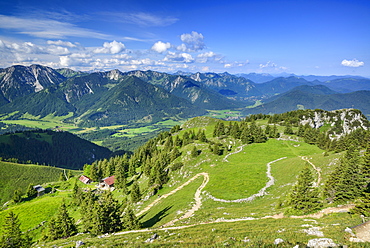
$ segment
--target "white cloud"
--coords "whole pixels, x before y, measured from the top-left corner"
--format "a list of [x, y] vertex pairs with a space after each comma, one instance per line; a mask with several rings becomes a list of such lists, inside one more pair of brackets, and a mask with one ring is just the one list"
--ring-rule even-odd
[[173, 52], [169, 52], [163, 60], [164, 61], [176, 62], [189, 63], [194, 62], [194, 58], [190, 55], [192, 54], [184, 53], [180, 53], [178, 54]]
[[162, 26], [168, 26], [173, 24], [178, 21], [178, 19], [174, 17], [169, 16], [165, 17], [143, 12], [131, 13], [110, 12], [108, 13], [100, 13], [106, 16], [109, 16], [109, 20], [115, 22], [120, 22], [129, 23], [137, 25], [147, 27]]
[[183, 44], [182, 44], [176, 48], [179, 50], [185, 52], [193, 52], [203, 50], [205, 47], [204, 38], [202, 34], [194, 31], [191, 31], [193, 32], [189, 34], [189, 33], [182, 34], [180, 37]]
[[114, 55], [113, 58], [122, 59], [129, 59], [133, 57], [127, 54], [117, 54], [119, 55]]
[[348, 67], [360, 67], [364, 65], [364, 62], [360, 61], [356, 60], [358, 59], [348, 60], [344, 59], [341, 63], [341, 65]]
[[213, 60], [214, 61], [220, 61], [222, 58], [223, 57], [211, 51], [208, 52], [202, 53], [197, 55], [197, 62], [200, 63], [206, 63]]
[[60, 65], [63, 66], [67, 67], [71, 65], [70, 64], [71, 59], [67, 56], [60, 56]]
[[63, 67], [76, 66], [90, 67], [91, 65], [94, 61], [89, 54], [77, 53], [66, 56], [60, 56], [59, 59], [59, 65]]
[[8, 29], [15, 30], [21, 34], [25, 34], [37, 37], [51, 39], [59, 39], [67, 37], [91, 37], [101, 39], [109, 39], [109, 36], [95, 31], [79, 27], [73, 24], [65, 22], [48, 19], [31, 18], [21, 17], [12, 16], [0, 15], [0, 29]]
[[154, 45], [153, 45], [151, 49], [154, 51], [159, 52], [157, 53], [162, 53], [166, 51], [171, 47], [171, 44], [169, 42], [165, 43], [161, 41], [156, 42]]
[[55, 41], [49, 40], [48, 39], [47, 44], [51, 45], [55, 45], [60, 46], [73, 48], [78, 46], [70, 42], [66, 41], [59, 40]]
[[232, 67], [232, 64], [227, 63], [229, 64], [224, 64], [224, 68], [228, 68]]
[[59, 55], [65, 55], [70, 54], [70, 50], [69, 52], [68, 48], [59, 46], [52, 46], [47, 48], [47, 52], [50, 54]]
[[270, 61], [269, 61], [265, 64], [260, 64], [259, 66], [261, 69], [266, 68], [275, 68], [278, 66], [276, 64]]
[[24, 53], [29, 54], [41, 54], [46, 53], [45, 49], [43, 47], [33, 44], [35, 43], [29, 42], [25, 42], [23, 43], [17, 44], [19, 43], [12, 43], [6, 46], [9, 48], [14, 52]]
[[103, 47], [95, 49], [93, 52], [95, 53], [112, 54], [116, 54], [121, 52], [125, 50], [125, 46], [123, 43], [115, 41], [109, 42], [104, 42]]
[[0, 48], [6, 48], [6, 47], [5, 43], [1, 40], [0, 41]]

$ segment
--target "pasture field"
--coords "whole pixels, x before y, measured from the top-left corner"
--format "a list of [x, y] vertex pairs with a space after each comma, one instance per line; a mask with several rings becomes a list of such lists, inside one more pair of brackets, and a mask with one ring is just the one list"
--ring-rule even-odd
[[[12, 198], [14, 191], [20, 189], [24, 194], [29, 184], [37, 185], [58, 180], [59, 176], [64, 170], [59, 168], [49, 166], [45, 166], [30, 164], [19, 164], [1, 161], [0, 162], [0, 203], [1, 205]], [[80, 173], [78, 172], [73, 172], [73, 174]]]

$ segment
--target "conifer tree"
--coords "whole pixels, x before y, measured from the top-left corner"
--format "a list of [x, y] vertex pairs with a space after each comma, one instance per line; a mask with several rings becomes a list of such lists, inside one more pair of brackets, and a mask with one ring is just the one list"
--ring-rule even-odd
[[118, 163], [116, 166], [115, 173], [115, 187], [119, 189], [123, 189], [124, 192], [126, 192], [126, 182], [127, 184], [126, 175], [123, 165], [122, 167], [122, 164]]
[[363, 215], [367, 217], [370, 217], [370, 190], [368, 186], [366, 190], [362, 192], [361, 196], [357, 201], [355, 206], [351, 211], [351, 213]]
[[175, 138], [174, 145], [178, 147], [181, 147], [182, 145], [182, 141], [179, 137], [178, 134]]
[[16, 189], [13, 194], [13, 196], [12, 200], [16, 203], [18, 203], [22, 201], [22, 192], [18, 189]]
[[185, 146], [190, 143], [191, 143], [190, 136], [189, 138], [189, 133], [186, 131], [185, 131], [182, 138], [182, 145]]
[[170, 154], [170, 160], [171, 162], [175, 160], [177, 157], [181, 156], [181, 153], [178, 148], [175, 147]]
[[131, 194], [130, 193], [131, 197], [131, 202], [136, 203], [141, 200], [141, 194], [139, 186], [137, 182], [138, 181], [134, 181], [133, 185], [132, 183]]
[[271, 129], [270, 125], [267, 125], [265, 129], [265, 133], [268, 137], [270, 135]]
[[233, 138], [238, 139], [240, 139], [241, 132], [240, 131], [239, 125], [238, 123], [234, 123], [230, 132], [230, 134]]
[[91, 232], [92, 229], [94, 224], [95, 219], [94, 210], [94, 206], [97, 200], [94, 194], [90, 191], [87, 192], [82, 195], [84, 196], [83, 199], [80, 210], [82, 218], [82, 222], [84, 226], [84, 231]]
[[61, 172], [59, 176], [59, 181], [66, 181], [66, 179], [64, 173], [65, 172]]
[[71, 170], [68, 170], [67, 177], [69, 179], [73, 177], [72, 172]]
[[313, 211], [318, 210], [322, 205], [319, 199], [319, 193], [317, 188], [313, 187], [313, 181], [314, 179], [312, 175], [311, 170], [307, 164], [304, 169], [299, 174], [297, 182], [293, 187], [288, 199], [288, 205], [291, 208], [287, 212], [290, 214], [306, 214]]
[[196, 146], [193, 146], [193, 147], [191, 151], [191, 156], [193, 157], [197, 157], [198, 155], [198, 150]]
[[290, 135], [294, 134], [291, 124], [287, 124], [284, 130], [284, 134]]
[[140, 224], [132, 209], [132, 207], [129, 203], [124, 210], [122, 219], [122, 223], [123, 229], [130, 230], [138, 229], [140, 226]]
[[366, 184], [365, 176], [361, 170], [361, 166], [359, 160], [359, 154], [355, 147], [351, 146], [350, 148], [341, 159], [339, 165], [338, 163], [333, 172], [329, 177], [325, 185], [325, 195], [330, 202], [345, 202], [349, 200], [353, 200], [360, 196]]
[[37, 195], [37, 191], [36, 190], [33, 186], [34, 186], [33, 184], [29, 184], [29, 185], [26, 191], [26, 197], [28, 198], [32, 198], [36, 196]]
[[44, 239], [49, 240], [54, 240], [62, 238], [66, 238], [72, 236], [77, 233], [77, 229], [75, 224], [73, 218], [69, 216], [66, 206], [64, 202], [63, 201], [61, 205], [59, 208], [57, 213], [49, 222], [47, 230]]
[[206, 133], [205, 135], [205, 130], [201, 129], [200, 128], [197, 135], [197, 139], [202, 142], [207, 142]]
[[29, 247], [31, 246], [31, 242], [30, 238], [26, 235], [23, 237], [22, 233], [20, 229], [20, 224], [18, 218], [17, 214], [16, 216], [11, 210], [8, 215], [5, 217], [5, 221], [3, 227], [3, 234], [0, 240], [0, 248], [24, 248]]

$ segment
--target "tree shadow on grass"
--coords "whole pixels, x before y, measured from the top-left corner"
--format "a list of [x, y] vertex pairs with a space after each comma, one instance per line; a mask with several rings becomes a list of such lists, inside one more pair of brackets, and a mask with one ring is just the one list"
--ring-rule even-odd
[[[146, 221], [142, 223], [141, 227], [142, 226], [144, 228], [148, 228], [153, 226], [158, 222], [168, 215], [168, 213], [167, 212], [173, 207], [171, 206], [167, 206], [167, 207], [163, 209], [154, 216]], [[141, 219], [146, 215], [144, 215], [139, 218]]]

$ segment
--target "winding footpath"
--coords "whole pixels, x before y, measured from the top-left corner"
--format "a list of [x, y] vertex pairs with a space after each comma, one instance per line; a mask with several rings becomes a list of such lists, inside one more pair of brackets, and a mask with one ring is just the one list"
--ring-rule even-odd
[[305, 156], [301, 156], [301, 159], [309, 163], [317, 173], [318, 177], [317, 181], [315, 186], [318, 187], [320, 185], [321, 179], [321, 169], [317, 167]]
[[236, 154], [242, 151], [243, 149], [247, 144], [243, 144], [245, 145], [240, 146], [236, 149], [237, 150], [233, 152], [228, 154], [223, 158], [223, 162], [230, 162], [226, 159], [230, 156]]
[[[256, 220], [270, 218], [278, 219], [283, 218], [305, 218], [309, 217], [314, 218], [320, 218], [329, 213], [348, 212], [354, 205], [348, 205], [340, 207], [332, 207], [324, 209], [317, 213], [303, 216], [292, 216], [288, 217], [283, 215], [283, 213], [271, 216], [267, 216], [259, 218], [250, 217], [246, 217], [234, 219], [227, 219], [221, 218], [214, 221], [204, 222], [189, 225], [170, 227], [179, 220], [185, 219], [191, 217], [202, 205], [201, 199], [202, 201], [201, 195], [202, 191], [209, 181], [209, 175], [205, 172], [197, 174], [175, 189], [155, 200], [136, 215], [136, 216], [140, 216], [163, 199], [164, 199], [180, 190], [201, 176], [205, 177], [203, 181], [196, 191], [194, 197], [195, 202], [192, 208], [179, 218], [177, 218], [163, 225], [159, 228], [149, 229], [150, 228], [145, 229], [126, 231], [115, 233], [111, 235], [122, 235], [131, 233], [152, 232], [155, 230], [159, 231], [183, 229], [196, 226], [208, 224], [226, 222], [235, 222], [251, 220]], [[257, 193], [247, 198], [232, 200], [219, 199], [209, 195], [210, 198], [216, 201], [225, 202], [246, 202], [251, 201], [258, 197], [265, 195], [268, 188], [275, 184], [274, 178], [271, 174], [271, 164], [286, 158], [288, 157], [283, 157], [267, 163], [267, 170], [266, 174], [269, 180], [263, 188]], [[306, 157], [300, 157], [304, 160], [310, 163], [317, 172], [319, 176], [317, 185], [319, 185], [321, 178], [320, 170], [315, 167]], [[240, 147], [239, 146], [237, 151], [231, 154], [235, 154], [243, 150], [244, 145]], [[198, 166], [202, 163], [209, 161], [210, 160], [204, 160], [195, 165]], [[223, 160], [228, 162], [226, 156]], [[111, 236], [109, 235], [105, 237]]]
[[201, 199], [201, 195], [203, 188], [207, 185], [209, 180], [209, 176], [208, 173], [204, 173], [204, 172], [196, 175], [196, 177], [203, 176], [204, 176], [204, 178], [203, 182], [197, 190], [194, 196], [195, 203], [191, 209], [187, 211], [184, 215], [179, 218], [177, 218], [163, 225], [162, 227], [170, 226], [174, 224], [176, 222], [180, 220], [185, 219], [190, 217], [200, 208], [202, 204]]
[[[200, 176], [205, 176], [203, 177], [207, 178], [206, 183], [204, 182], [202, 184], [197, 190], [195, 196], [196, 203], [197, 201], [196, 196], [199, 189], [199, 188], [203, 189], [208, 182], [209, 178], [208, 173], [202, 172], [204, 173], [199, 173], [194, 176], [187, 181], [186, 182], [175, 189], [166, 194], [163, 195], [155, 200], [138, 213], [137, 212], [136, 216], [139, 216], [146, 212], [155, 205], [159, 203], [162, 200], [174, 194], [192, 182]], [[195, 166], [198, 166], [203, 163], [208, 161], [210, 160], [204, 160], [200, 162]], [[205, 183], [205, 184], [203, 187], [201, 186]], [[199, 192], [199, 196], [200, 198], [200, 194]], [[198, 208], [199, 209], [200, 205]]]

